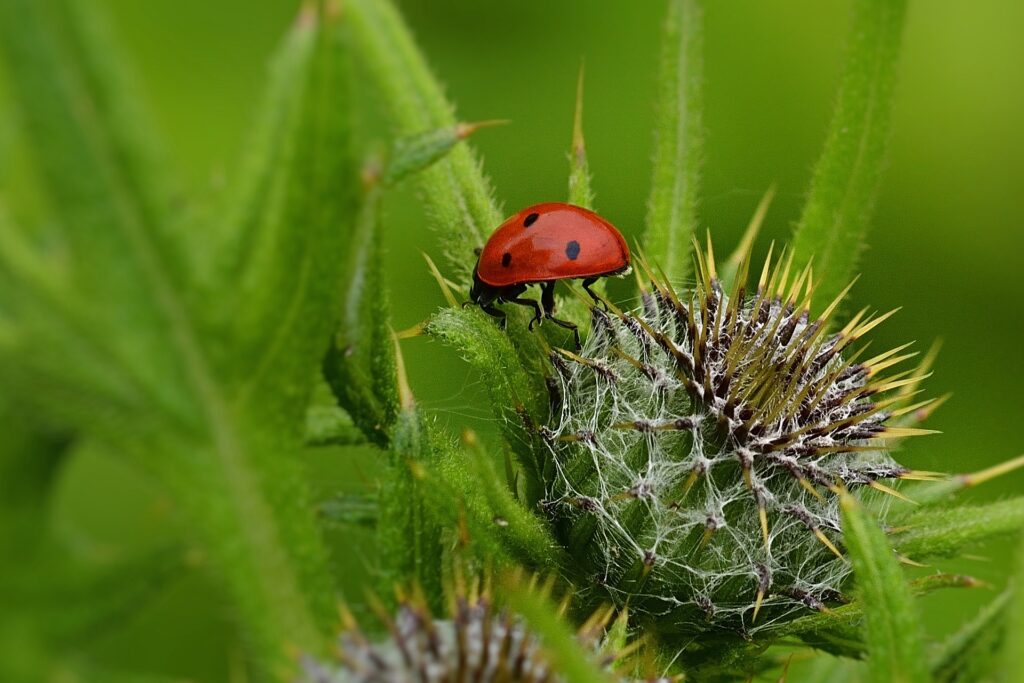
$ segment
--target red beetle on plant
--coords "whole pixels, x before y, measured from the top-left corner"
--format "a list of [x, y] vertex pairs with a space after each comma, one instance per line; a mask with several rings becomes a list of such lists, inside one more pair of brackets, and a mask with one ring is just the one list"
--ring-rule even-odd
[[[625, 274], [630, 268], [630, 253], [624, 238], [613, 225], [592, 211], [567, 203], [549, 202], [527, 207], [506, 220], [490, 237], [481, 251], [473, 273], [473, 282], [470, 292], [470, 300], [504, 324], [505, 313], [494, 307], [495, 303], [513, 303], [533, 308], [534, 315], [529, 324], [530, 330], [546, 318], [556, 324], [573, 332], [578, 347], [580, 343], [577, 325], [554, 317], [554, 287], [558, 280], [581, 279], [583, 289], [598, 303], [604, 303], [590, 288], [600, 277]], [[534, 283], [542, 286], [541, 302], [520, 296]]]

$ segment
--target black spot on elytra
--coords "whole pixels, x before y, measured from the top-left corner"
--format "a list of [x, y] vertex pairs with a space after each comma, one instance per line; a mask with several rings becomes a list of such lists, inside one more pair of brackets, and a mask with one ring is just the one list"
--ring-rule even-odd
[[511, 263], [512, 256], [510, 252], [505, 252], [502, 256], [501, 263], [503, 267], [509, 267]]
[[539, 213], [529, 213], [524, 220], [523, 224], [525, 228], [528, 228], [539, 219]]
[[580, 246], [578, 242], [573, 239], [566, 244], [565, 252], [567, 257], [571, 260], [576, 260], [580, 252]]

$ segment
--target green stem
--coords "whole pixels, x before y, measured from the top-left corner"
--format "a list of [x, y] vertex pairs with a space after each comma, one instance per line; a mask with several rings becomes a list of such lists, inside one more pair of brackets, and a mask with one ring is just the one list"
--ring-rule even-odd
[[876, 199], [888, 142], [902, 31], [906, 9], [906, 0], [856, 0], [844, 75], [822, 153], [815, 167], [806, 203], [793, 238], [794, 266], [798, 270], [813, 261], [816, 289], [816, 303], [820, 307], [827, 305], [852, 279]]

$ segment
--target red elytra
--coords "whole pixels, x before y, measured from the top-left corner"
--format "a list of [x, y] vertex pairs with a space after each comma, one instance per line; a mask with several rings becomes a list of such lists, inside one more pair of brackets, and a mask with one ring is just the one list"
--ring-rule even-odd
[[630, 265], [630, 253], [625, 240], [613, 225], [592, 211], [570, 204], [550, 202], [527, 207], [506, 220], [489, 238], [480, 255], [476, 272], [480, 281], [493, 287], [498, 287], [563, 279], [602, 276], [622, 271]]
[[[504, 322], [505, 314], [494, 307], [494, 303], [508, 302], [533, 307], [535, 314], [528, 327], [547, 319], [572, 331], [579, 346], [579, 335], [575, 325], [553, 317], [555, 281], [567, 279], [582, 279], [584, 288], [596, 303], [604, 304], [589, 287], [600, 277], [625, 273], [630, 267], [630, 253], [624, 238], [613, 225], [592, 211], [567, 203], [549, 202], [527, 207], [506, 220], [491, 236], [481, 251], [474, 273], [470, 298], [486, 312]], [[542, 308], [536, 301], [519, 297], [531, 284], [542, 284]]]

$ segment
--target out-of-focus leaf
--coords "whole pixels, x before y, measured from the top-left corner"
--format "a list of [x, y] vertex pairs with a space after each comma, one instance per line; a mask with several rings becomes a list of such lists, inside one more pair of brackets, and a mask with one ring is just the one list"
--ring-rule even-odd
[[931, 659], [932, 679], [937, 683], [955, 683], [961, 681], [984, 681], [1000, 664], [1000, 651], [1005, 639], [1007, 608], [1010, 592], [1004, 592], [986, 605], [974, 619], [965, 624], [943, 644]]
[[318, 511], [321, 518], [328, 522], [345, 525], [356, 526], [363, 526], [369, 528], [375, 527], [379, 517], [380, 500], [378, 496], [353, 493], [344, 493], [331, 498], [319, 504]]
[[1011, 598], [1007, 607], [1007, 619], [1005, 643], [1002, 654], [1002, 665], [1005, 675], [1005, 680], [1009, 683], [1024, 683], [1024, 657], [1021, 656], [1020, 643], [1024, 641], [1024, 542], [1019, 542], [1016, 570], [1011, 579]]
[[[445, 98], [442, 90], [416, 46], [400, 15], [389, 0], [352, 0], [346, 3], [345, 10], [351, 21], [358, 59], [369, 70], [399, 137], [416, 135], [426, 131], [448, 128], [456, 125], [453, 107]], [[483, 245], [485, 237], [501, 223], [501, 214], [495, 203], [491, 186], [482, 173], [477, 154], [466, 144], [455, 146], [446, 157], [415, 177], [422, 200], [427, 210], [430, 225], [440, 237], [449, 267], [461, 282], [467, 283], [476, 259], [474, 250]]]
[[868, 673], [871, 680], [883, 683], [927, 681], [926, 662], [924, 655], [922, 630], [910, 590], [896, 556], [893, 552], [886, 536], [852, 496], [843, 493], [840, 502], [843, 524], [843, 538], [854, 569], [857, 594], [864, 611], [864, 635], [868, 656]]
[[366, 437], [353, 423], [350, 417], [336, 406], [312, 405], [307, 412], [305, 442], [307, 446], [338, 446], [357, 445], [366, 442]]
[[1016, 498], [978, 506], [966, 505], [941, 508], [928, 508], [899, 519], [900, 531], [892, 536], [893, 546], [902, 554], [915, 560], [921, 560], [931, 557], [949, 557], [973, 545], [998, 536], [1014, 533], [1024, 528], [1024, 498]]
[[394, 429], [392, 462], [380, 492], [378, 534], [381, 563], [381, 596], [392, 596], [394, 587], [413, 579], [424, 591], [433, 609], [441, 607], [443, 596], [441, 580], [442, 568], [441, 525], [427, 512], [425, 499], [429, 492], [425, 490], [421, 472], [438, 459], [449, 443], [422, 415], [416, 406], [412, 404], [400, 412]]
[[659, 70], [654, 169], [647, 215], [644, 248], [647, 258], [674, 281], [684, 278], [690, 267], [691, 239], [697, 228], [697, 208], [703, 149], [703, 11], [701, 0], [669, 0], [662, 45], [661, 65]]
[[862, 0], [855, 3], [843, 78], [822, 154], [815, 167], [808, 196], [793, 238], [793, 267], [799, 270], [813, 261], [816, 301], [821, 306], [827, 305], [852, 279], [876, 198], [888, 143], [901, 37], [907, 0]]
[[209, 248], [201, 230], [177, 231], [175, 214], [168, 206], [171, 194], [133, 98], [134, 91], [93, 4], [78, 0], [13, 0], [0, 4], [0, 47], [32, 152], [40, 183], [51, 202], [65, 244], [35, 261], [14, 253], [16, 239], [0, 243], [4, 261], [22, 266], [11, 281], [0, 281], [0, 309], [5, 313], [0, 355], [6, 382], [45, 417], [65, 422], [136, 460], [173, 491], [229, 591], [256, 670], [269, 679], [286, 676], [291, 662], [281, 646], [287, 642], [311, 652], [326, 651], [335, 619], [336, 596], [306, 486], [292, 454], [301, 450], [308, 397], [340, 304], [339, 253], [355, 213], [358, 180], [350, 149], [347, 45], [335, 12], [307, 14], [314, 45], [293, 72], [300, 86], [291, 97], [278, 98], [287, 130], [274, 138], [283, 148], [261, 158], [274, 167], [271, 190], [249, 193], [271, 197], [257, 224], [240, 223], [254, 234], [226, 242], [247, 244], [235, 276], [212, 287], [197, 278], [198, 251]]
[[341, 322], [333, 337], [323, 364], [324, 375], [339, 403], [369, 439], [381, 446], [387, 446], [391, 428], [397, 417], [399, 407], [395, 354], [389, 323], [390, 319], [388, 296], [382, 271], [381, 242], [379, 216], [380, 188], [374, 184], [367, 191], [348, 253], [344, 277], [344, 298]]

